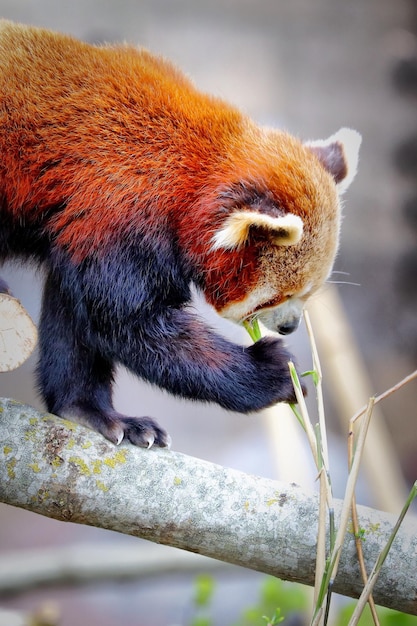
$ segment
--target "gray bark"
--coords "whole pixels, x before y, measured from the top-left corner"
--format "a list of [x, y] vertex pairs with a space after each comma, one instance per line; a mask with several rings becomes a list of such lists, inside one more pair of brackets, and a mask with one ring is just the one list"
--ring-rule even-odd
[[[276, 576], [280, 578], [313, 585], [318, 512], [317, 496], [304, 493], [299, 487], [249, 475], [164, 449], [141, 450], [123, 442], [118, 448], [97, 434], [81, 426], [9, 400], [1, 400], [0, 405], [0, 501], [60, 520], [85, 524], [113, 530], [198, 553]], [[382, 571], [374, 591], [375, 601], [379, 604], [417, 615], [417, 522], [411, 517], [402, 526]], [[394, 516], [359, 506], [360, 523], [366, 537], [363, 545], [367, 567], [370, 571], [395, 522]], [[342, 555], [334, 591], [357, 598], [362, 589], [353, 536], [348, 532]], [[342, 504], [336, 501], [336, 521]]]

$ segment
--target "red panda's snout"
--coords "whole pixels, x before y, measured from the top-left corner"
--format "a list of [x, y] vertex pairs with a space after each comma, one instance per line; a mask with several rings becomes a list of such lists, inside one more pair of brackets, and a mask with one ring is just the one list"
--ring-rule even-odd
[[242, 300], [229, 305], [218, 311], [220, 315], [235, 322], [242, 323], [245, 319], [249, 319], [253, 317], [257, 318], [268, 330], [284, 335], [290, 334], [297, 330], [301, 321], [305, 305], [310, 295], [306, 290], [301, 291], [299, 295], [287, 298], [275, 305], [270, 301], [264, 304], [259, 304], [257, 307], [251, 308], [254, 298], [261, 292], [255, 289], [255, 293], [250, 293]]
[[265, 310], [260, 312], [257, 317], [268, 329], [274, 332], [277, 332], [282, 335], [287, 335], [293, 333], [299, 326], [303, 312], [304, 306], [304, 302], [298, 298], [294, 298], [288, 300], [274, 308]]

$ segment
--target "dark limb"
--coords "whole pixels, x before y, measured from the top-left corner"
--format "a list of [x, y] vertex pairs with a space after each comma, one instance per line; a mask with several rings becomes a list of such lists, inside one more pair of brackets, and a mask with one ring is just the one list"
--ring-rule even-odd
[[104, 352], [110, 352], [114, 358], [139, 376], [159, 386], [176, 395], [186, 398], [217, 403], [226, 409], [246, 413], [259, 410], [280, 401], [295, 402], [294, 392], [287, 363], [291, 358], [279, 338], [264, 338], [247, 348], [231, 342], [209, 329], [206, 323], [186, 309], [175, 309], [171, 308], [152, 318], [148, 317], [145, 325], [140, 320], [131, 318], [131, 323], [114, 329], [113, 333], [101, 338]]
[[164, 446], [168, 444], [167, 434], [151, 419], [147, 417], [134, 418], [122, 415], [113, 409], [111, 389], [113, 378], [113, 363], [90, 344], [87, 326], [82, 327], [82, 323], [73, 307], [73, 298], [67, 299], [63, 293], [62, 286], [57, 277], [50, 273], [46, 281], [40, 327], [38, 379], [40, 389], [46, 402], [48, 410], [64, 417], [78, 421], [98, 431], [115, 443], [120, 443], [124, 436], [136, 445], [147, 447], [153, 444]]
[[128, 417], [118, 414], [112, 406], [111, 389], [114, 363], [121, 363], [138, 376], [180, 397], [208, 402], [214, 402], [227, 409], [245, 413], [256, 411], [281, 401], [294, 402], [295, 398], [288, 367], [289, 356], [280, 339], [265, 338], [250, 347], [236, 345], [213, 331], [185, 305], [190, 297], [188, 282], [174, 261], [156, 255], [150, 258], [140, 247], [128, 248], [121, 253], [116, 250], [102, 258], [90, 258], [78, 267], [61, 254], [47, 280], [41, 326], [39, 380], [49, 410], [82, 421], [117, 443], [124, 435], [137, 445], [148, 445], [153, 440], [158, 445], [167, 445], [167, 436], [150, 417]]

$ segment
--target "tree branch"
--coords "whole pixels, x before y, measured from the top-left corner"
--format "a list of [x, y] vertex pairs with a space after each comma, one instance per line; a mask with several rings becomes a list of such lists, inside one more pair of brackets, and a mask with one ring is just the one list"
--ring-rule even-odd
[[[0, 501], [57, 519], [105, 528], [195, 552], [282, 578], [310, 585], [314, 584], [314, 569], [317, 531], [318, 503], [316, 495], [307, 495], [297, 487], [242, 473], [164, 449], [141, 450], [125, 443], [117, 448], [97, 434], [81, 426], [9, 400], [1, 400], [0, 405]], [[375, 601], [379, 604], [417, 615], [417, 544], [416, 521], [411, 519], [402, 526], [382, 571], [374, 592]], [[393, 516], [364, 507], [358, 507], [361, 528], [364, 532], [364, 554], [367, 567], [370, 571], [395, 522]], [[344, 546], [334, 591], [357, 598], [362, 589], [354, 538], [349, 532]], [[336, 520], [340, 510], [340, 503], [336, 502]]]
[[135, 549], [131, 544], [125, 546], [116, 541], [116, 545], [108, 544], [73, 544], [61, 547], [41, 548], [30, 550], [21, 550], [2, 555], [0, 562], [0, 595], [21, 593], [34, 588], [64, 585], [85, 585], [91, 583], [149, 578], [166, 574], [173, 574], [177, 575], [182, 573], [196, 575], [202, 572], [224, 571], [233, 567], [222, 562], [185, 551], [149, 543], [138, 542]]

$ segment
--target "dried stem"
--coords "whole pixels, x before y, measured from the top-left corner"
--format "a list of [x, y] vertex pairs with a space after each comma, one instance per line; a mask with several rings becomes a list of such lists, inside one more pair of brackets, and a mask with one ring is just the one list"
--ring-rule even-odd
[[[352, 525], [355, 538], [355, 542], [358, 558], [362, 579], [365, 585], [367, 583], [368, 579], [363, 552], [362, 541], [359, 524], [355, 494], [353, 494], [352, 501]], [[352, 465], [354, 453], [354, 440], [353, 421], [350, 420], [348, 443], [348, 460], [349, 472]], [[371, 594], [368, 601], [371, 613], [375, 626], [379, 626], [379, 621], [374, 600], [372, 594]]]
[[364, 588], [356, 606], [348, 626], [357, 626], [358, 622], [367, 603], [380, 573], [383, 564], [389, 552], [405, 516], [412, 502], [417, 496], [417, 480], [413, 486], [397, 521], [391, 533], [388, 541], [385, 547], [381, 551], [376, 562], [374, 567]]

